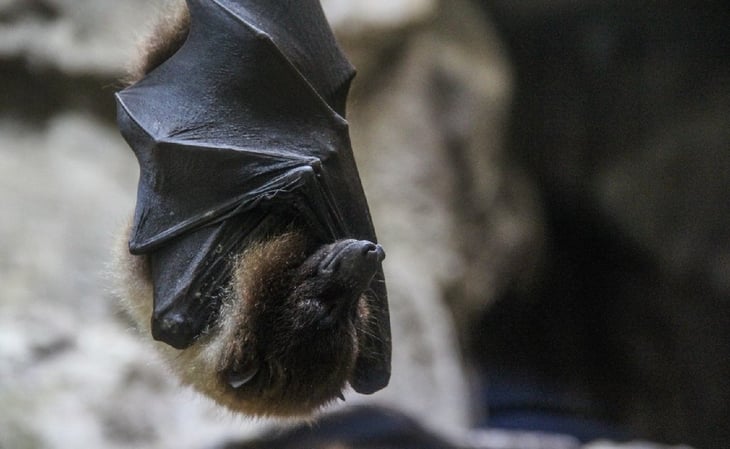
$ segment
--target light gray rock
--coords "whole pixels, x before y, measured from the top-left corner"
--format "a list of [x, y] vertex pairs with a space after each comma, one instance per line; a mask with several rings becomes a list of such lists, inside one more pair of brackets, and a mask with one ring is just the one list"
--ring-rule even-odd
[[155, 361], [152, 353], [119, 316], [105, 276], [111, 242], [133, 206], [136, 162], [112, 125], [82, 114], [59, 114], [42, 127], [31, 127], [5, 119], [0, 121], [0, 206], [4, 212], [0, 225], [0, 403], [0, 448], [77, 448], [168, 447], [201, 447], [225, 436], [250, 434], [253, 425], [218, 412], [211, 404], [180, 388]]
[[31, 67], [41, 69], [54, 68], [66, 73], [78, 75], [86, 74], [115, 75], [122, 73], [139, 36], [139, 26], [145, 24], [160, 8], [160, 3], [137, 0], [118, 2], [110, 0], [3, 0], [0, 6], [0, 41], [0, 57], [4, 59], [20, 58]]

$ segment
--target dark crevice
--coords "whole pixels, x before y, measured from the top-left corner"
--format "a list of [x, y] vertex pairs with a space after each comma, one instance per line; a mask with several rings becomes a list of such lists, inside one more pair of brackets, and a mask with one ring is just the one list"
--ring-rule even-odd
[[3, 87], [0, 97], [0, 117], [7, 116], [14, 119], [40, 125], [63, 110], [74, 110], [86, 112], [95, 117], [104, 121], [114, 122], [116, 113], [113, 94], [119, 87], [118, 81], [111, 77], [85, 74], [79, 75], [71, 75], [56, 68], [46, 67], [41, 68], [32, 66], [23, 58], [18, 57], [0, 61], [0, 83]]
[[[650, 3], [620, 0], [575, 2], [479, 0], [494, 19], [511, 57], [515, 75], [515, 96], [506, 151], [517, 160], [540, 189], [546, 222], [546, 264], [533, 289], [509, 292], [491, 308], [475, 331], [484, 370], [525, 373], [571, 388], [586, 390], [595, 400], [598, 417], [630, 426], [643, 438], [704, 448], [728, 447], [730, 431], [718, 422], [728, 419], [729, 384], [727, 296], [712, 291], [713, 284], [697, 275], [672, 268], [664, 246], [673, 247], [682, 217], [691, 216], [695, 252], [700, 258], [723, 243], [724, 232], [702, 232], [722, 222], [722, 212], [710, 203], [720, 197], [726, 133], [718, 118], [727, 116], [728, 30], [729, 8], [718, 0], [694, 9], [690, 1], [672, 0], [655, 9]], [[620, 169], [627, 175], [615, 181], [640, 184], [629, 176], [643, 176], [643, 183], [672, 198], [638, 198], [635, 216], [616, 212], [633, 201], [630, 197], [609, 205], [601, 194], [602, 181]], [[631, 170], [621, 164], [658, 157], [661, 150], [678, 157], [676, 172], [663, 172], [661, 163]], [[690, 166], [710, 160], [717, 166], [715, 179], [692, 178], [692, 173], [711, 172]], [[654, 243], [638, 231], [649, 222], [655, 230]], [[664, 176], [675, 184], [655, 180]], [[653, 194], [636, 188], [640, 196]], [[701, 109], [703, 119], [693, 118]]]
[[4, 24], [16, 22], [29, 19], [44, 21], [53, 21], [60, 17], [60, 11], [51, 2], [40, 0], [17, 0], [0, 10], [0, 24]]

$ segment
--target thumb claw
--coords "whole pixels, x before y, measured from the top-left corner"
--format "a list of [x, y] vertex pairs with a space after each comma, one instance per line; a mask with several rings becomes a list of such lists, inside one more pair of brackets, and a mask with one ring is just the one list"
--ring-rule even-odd
[[259, 370], [258, 366], [255, 366], [247, 370], [240, 372], [236, 371], [232, 371], [228, 374], [227, 379], [229, 385], [235, 389], [237, 389], [246, 384], [250, 381], [255, 377]]

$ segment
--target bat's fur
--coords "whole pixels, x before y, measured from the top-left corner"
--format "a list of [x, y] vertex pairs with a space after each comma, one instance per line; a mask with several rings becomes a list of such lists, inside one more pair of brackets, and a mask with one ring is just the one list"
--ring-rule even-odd
[[[179, 350], [160, 342], [154, 343], [168, 364], [182, 381], [232, 410], [258, 416], [304, 417], [341, 395], [352, 373], [358, 351], [356, 326], [367, 322], [369, 315], [366, 294], [357, 293], [358, 297], [347, 299], [349, 313], [338, 313], [334, 324], [323, 328], [316, 326], [322, 314], [322, 304], [311, 299], [318, 294], [332, 295], [333, 280], [317, 274], [317, 260], [307, 256], [321, 251], [301, 233], [290, 229], [251, 246], [232, 260], [232, 281], [216, 322], [187, 349]], [[153, 289], [147, 257], [130, 255], [126, 244], [130, 231], [128, 227], [119, 242], [115, 253], [118, 291], [123, 305], [144, 335], [149, 337], [153, 303]], [[132, 85], [177, 51], [187, 36], [190, 20], [184, 2], [176, 12], [168, 15], [144, 46], [144, 54], [126, 81]], [[231, 387], [231, 380], [256, 372], [249, 382], [237, 388]], [[337, 293], [347, 297], [346, 286]]]
[[[312, 299], [331, 283], [316, 274], [316, 264], [310, 267], [306, 263], [313, 247], [300, 232], [287, 232], [250, 246], [233, 262], [233, 279], [228, 297], [223, 303], [217, 322], [188, 349], [179, 350], [160, 342], [153, 343], [184, 384], [188, 384], [231, 410], [258, 416], [304, 417], [341, 395], [352, 372], [357, 351], [356, 326], [368, 320], [367, 295], [361, 294], [349, 312], [341, 314], [332, 326], [320, 328], [315, 325], [320, 316]], [[129, 255], [126, 245], [129, 228], [117, 246], [115, 254], [118, 292], [124, 307], [144, 335], [149, 336], [152, 311], [152, 283], [146, 256]], [[234, 388], [230, 383], [231, 375], [256, 370], [256, 376], [242, 387]]]
[[151, 34], [143, 41], [140, 56], [129, 68], [127, 76], [124, 80], [124, 84], [129, 85], [133, 84], [172, 56], [183, 44], [187, 38], [190, 25], [190, 15], [187, 7], [183, 1], [178, 1], [168, 8], [155, 25]]

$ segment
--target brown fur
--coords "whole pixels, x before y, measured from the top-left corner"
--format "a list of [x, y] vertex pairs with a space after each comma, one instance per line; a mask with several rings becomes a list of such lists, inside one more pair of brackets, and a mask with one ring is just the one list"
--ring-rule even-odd
[[[305, 416], [336, 398], [345, 387], [353, 369], [357, 346], [354, 323], [347, 323], [312, 338], [308, 323], [300, 323], [300, 312], [303, 284], [299, 276], [300, 267], [312, 251], [312, 246], [301, 233], [290, 232], [251, 246], [236, 261], [232, 286], [235, 294], [222, 310], [220, 326], [222, 334], [219, 341], [225, 341], [217, 364], [219, 383], [227, 388], [227, 394], [218, 401], [231, 408], [238, 409], [245, 403], [245, 411], [259, 415], [294, 416]], [[260, 363], [266, 375], [259, 381], [234, 390], [225, 383], [225, 371], [240, 365], [247, 366], [253, 363]], [[318, 350], [327, 353], [327, 360], [317, 359]], [[310, 340], [311, 345], [301, 346], [301, 340]]]
[[178, 1], [164, 13], [155, 25], [151, 33], [144, 40], [140, 52], [141, 57], [130, 67], [128, 75], [124, 80], [126, 85], [134, 84], [168, 59], [181, 47], [187, 38], [190, 25], [190, 17], [188, 9], [184, 1]]
[[[234, 272], [230, 295], [225, 301], [215, 326], [187, 349], [177, 350], [161, 342], [152, 343], [171, 369], [181, 380], [230, 410], [256, 416], [305, 417], [338, 397], [351, 376], [357, 351], [356, 328], [368, 318], [367, 296], [363, 295], [357, 303], [357, 321], [343, 323], [313, 339], [306, 340], [310, 329], [298, 322], [300, 313], [297, 302], [301, 280], [296, 274], [313, 246], [301, 233], [288, 232], [251, 246], [233, 262]], [[117, 294], [122, 298], [122, 304], [143, 335], [149, 339], [152, 307], [152, 285], [146, 256], [130, 255], [125, 244], [131, 230], [128, 226], [116, 247]], [[263, 373], [257, 381], [238, 389], [229, 386], [225, 374], [228, 370], [253, 363], [260, 364]], [[301, 341], [311, 341], [310, 345], [301, 346]], [[271, 316], [276, 320], [276, 326], [272, 326]], [[315, 358], [325, 353], [325, 359]]]

